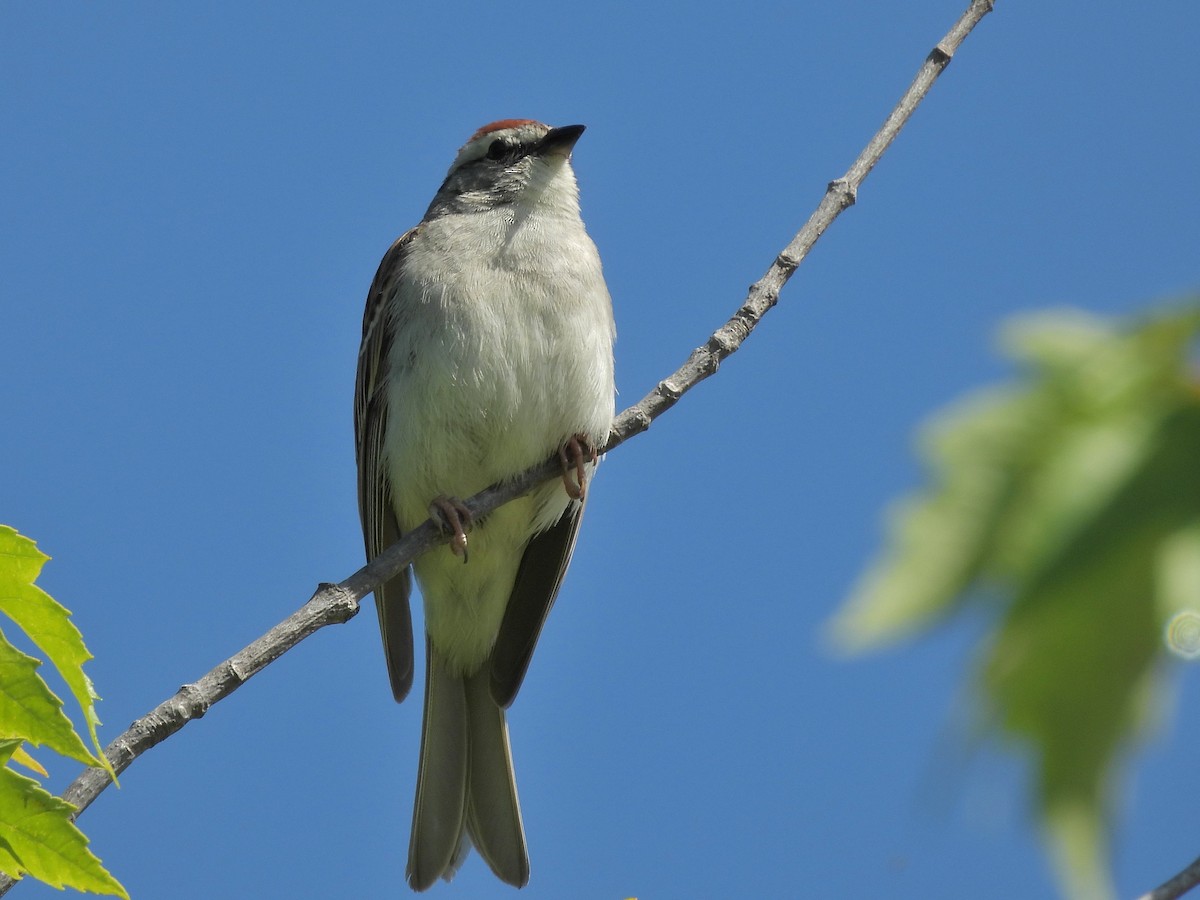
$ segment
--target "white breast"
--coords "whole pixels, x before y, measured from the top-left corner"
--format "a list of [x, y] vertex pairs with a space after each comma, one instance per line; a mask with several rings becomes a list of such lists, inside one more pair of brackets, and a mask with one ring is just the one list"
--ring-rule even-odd
[[466, 216], [446, 216], [423, 225], [408, 256], [399, 290], [411, 299], [402, 304], [405, 314], [394, 322], [386, 445], [390, 459], [393, 491], [423, 520], [429, 500], [439, 492], [466, 496], [545, 458], [577, 431], [599, 441], [613, 418], [612, 325], [611, 307], [596, 251], [581, 222], [532, 214], [513, 227], [511, 208]]
[[[550, 456], [574, 434], [583, 433], [599, 444], [610, 426], [614, 410], [611, 306], [598, 255], [577, 214], [564, 217], [559, 210], [529, 212], [518, 222], [510, 207], [466, 215], [447, 215], [423, 224], [413, 241], [399, 286], [404, 299], [393, 322], [385, 447], [390, 484], [402, 531], [428, 518], [429, 501], [440, 494], [465, 498]], [[466, 565], [441, 548], [418, 561], [417, 574], [426, 598], [427, 625], [436, 642], [465, 665], [489, 651], [526, 541], [561, 517], [569, 501], [561, 482], [552, 482], [494, 514], [469, 537], [470, 564]]]

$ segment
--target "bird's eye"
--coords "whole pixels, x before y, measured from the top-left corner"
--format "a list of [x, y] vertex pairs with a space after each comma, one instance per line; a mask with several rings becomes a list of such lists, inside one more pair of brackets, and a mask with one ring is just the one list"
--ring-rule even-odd
[[499, 160], [505, 157], [512, 149], [509, 143], [501, 139], [496, 139], [490, 144], [485, 157], [491, 160]]

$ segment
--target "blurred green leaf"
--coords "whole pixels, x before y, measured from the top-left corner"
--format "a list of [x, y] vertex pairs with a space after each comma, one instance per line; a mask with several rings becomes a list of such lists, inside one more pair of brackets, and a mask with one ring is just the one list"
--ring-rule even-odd
[[1036, 764], [1036, 791], [1050, 848], [1069, 896], [1093, 898], [1110, 895], [1106, 840], [1113, 764], [1121, 748], [1135, 736], [1153, 709], [1155, 678], [1169, 645], [1180, 655], [1200, 655], [1200, 396], [1187, 356], [1200, 326], [1200, 304], [1193, 303], [1131, 323], [1115, 323], [1077, 311], [1049, 312], [1020, 318], [1004, 329], [1003, 344], [1023, 368], [1018, 383], [971, 396], [925, 428], [920, 443], [932, 483], [890, 516], [888, 545], [830, 624], [833, 641], [846, 650], [866, 650], [924, 630], [968, 603], [986, 601], [997, 622], [980, 650], [973, 685], [996, 730], [1031, 746]]
[[1164, 542], [1159, 554], [1157, 572], [1158, 599], [1161, 614], [1167, 618], [1167, 629], [1164, 638], [1168, 648], [1185, 659], [1200, 659], [1200, 517], [1181, 530]]

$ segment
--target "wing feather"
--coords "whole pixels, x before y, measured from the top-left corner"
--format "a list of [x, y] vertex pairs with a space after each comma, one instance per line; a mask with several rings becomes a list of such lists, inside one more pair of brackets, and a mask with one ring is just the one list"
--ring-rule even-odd
[[520, 688], [541, 631], [559, 590], [574, 548], [583, 512], [582, 506], [573, 503], [556, 524], [532, 538], [524, 552], [491, 657], [491, 693], [494, 700], [502, 709], [510, 706]]
[[[364, 315], [362, 340], [358, 360], [354, 409], [359, 505], [367, 559], [371, 560], [402, 536], [394, 513], [384, 462], [383, 444], [388, 416], [386, 380], [391, 334], [387, 301], [396, 289], [400, 268], [406, 249], [418, 231], [414, 228], [395, 241], [383, 258], [369, 291]], [[411, 591], [411, 570], [407, 569], [375, 590], [375, 597], [390, 682], [397, 703], [405, 698], [412, 686], [414, 653], [409, 598]]]

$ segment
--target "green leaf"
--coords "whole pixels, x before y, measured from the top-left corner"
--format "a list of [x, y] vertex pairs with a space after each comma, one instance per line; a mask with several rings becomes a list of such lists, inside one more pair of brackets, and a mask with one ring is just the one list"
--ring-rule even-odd
[[34, 757], [25, 750], [23, 746], [18, 746], [11, 754], [10, 758], [15, 762], [36, 773], [43, 777], [48, 777], [48, 772]]
[[0, 870], [12, 877], [29, 874], [56, 888], [71, 887], [77, 890], [128, 898], [127, 892], [103, 867], [100, 862], [88, 849], [88, 840], [69, 819], [74, 807], [42, 789], [32, 780], [4, 767], [0, 771]]
[[97, 727], [100, 723], [95, 711], [95, 703], [99, 698], [81, 666], [92, 657], [85, 647], [82, 637], [71, 621], [67, 610], [34, 584], [44, 563], [50, 558], [38, 550], [35, 543], [7, 526], [0, 525], [0, 609], [22, 628], [29, 638], [55, 667], [80, 706], [97, 758], [105, 767], [109, 768], [97, 735]]
[[62, 711], [62, 704], [37, 673], [40, 661], [21, 652], [12, 646], [0, 631], [0, 738], [14, 738], [27, 741], [35, 745], [45, 745], [59, 753], [89, 765], [99, 765], [78, 736], [71, 722]]
[[1155, 712], [1157, 680], [1168, 646], [1181, 656], [1200, 656], [1200, 392], [1188, 367], [1188, 351], [1200, 327], [1200, 302], [1130, 323], [1114, 323], [1084, 313], [1059, 311], [1024, 317], [1005, 328], [1004, 344], [1024, 368], [1019, 382], [972, 396], [925, 427], [920, 447], [930, 470], [930, 485], [891, 519], [889, 544], [830, 624], [833, 637], [844, 649], [867, 649], [922, 630], [967, 604], [984, 601], [996, 624], [980, 649], [972, 685], [996, 731], [1032, 749], [1035, 788], [1050, 851], [1068, 895], [1089, 898], [1111, 895], [1106, 835], [1115, 762]]
[[[39, 766], [22, 748], [23, 741], [47, 746], [62, 754], [90, 765], [103, 764], [91, 754], [62, 710], [62, 702], [53, 694], [37, 672], [42, 662], [16, 649], [0, 631], [0, 871], [16, 879], [28, 874], [53, 886], [126, 897], [126, 893], [87, 848], [88, 841], [72, 822], [73, 807], [10, 768], [11, 762]], [[66, 610], [33, 584], [47, 558], [31, 541], [0, 525], [0, 611], [7, 613], [54, 663], [83, 708], [93, 743], [99, 751], [93, 702], [97, 698], [81, 667], [90, 657]]]

